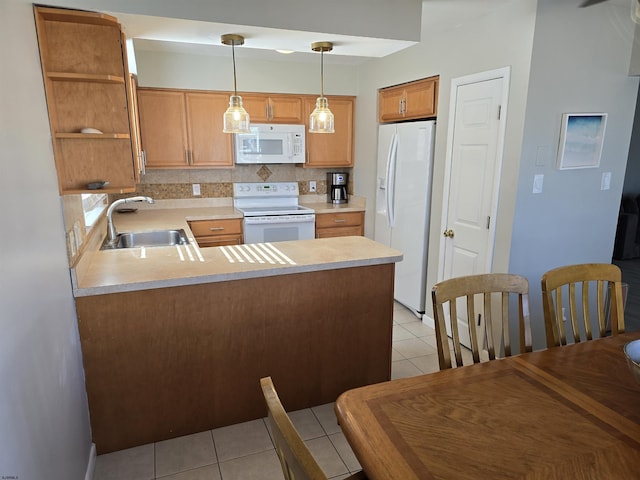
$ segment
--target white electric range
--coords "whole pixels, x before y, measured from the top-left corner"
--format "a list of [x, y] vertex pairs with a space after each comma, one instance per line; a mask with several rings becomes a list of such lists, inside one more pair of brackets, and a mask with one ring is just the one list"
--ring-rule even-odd
[[268, 183], [233, 183], [234, 207], [244, 214], [244, 243], [259, 243], [311, 239], [315, 238], [315, 210], [299, 205], [299, 191], [297, 182], [272, 182]]

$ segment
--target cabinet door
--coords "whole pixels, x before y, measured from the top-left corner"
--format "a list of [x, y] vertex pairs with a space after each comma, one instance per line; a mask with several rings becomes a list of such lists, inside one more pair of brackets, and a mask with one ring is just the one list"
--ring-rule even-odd
[[232, 134], [223, 133], [223, 115], [228, 105], [228, 95], [224, 93], [186, 93], [187, 124], [188, 142], [189, 147], [188, 158], [190, 166], [225, 167], [233, 167], [232, 142]]
[[[249, 113], [250, 119], [250, 123], [267, 123], [269, 120], [268, 113], [269, 99], [267, 95], [251, 94], [242, 94], [243, 104], [245, 110]], [[227, 103], [228, 105], [228, 98]]]
[[[306, 133], [307, 160], [305, 167], [313, 168], [336, 167], [353, 167], [353, 118], [355, 102], [355, 97], [327, 97], [330, 109], [334, 115], [335, 134], [326, 134]], [[305, 114], [306, 124], [308, 129], [308, 118], [315, 107], [316, 97], [305, 97]]]
[[421, 81], [412, 83], [405, 86], [405, 105], [404, 118], [409, 119], [428, 118], [436, 115], [436, 92], [437, 80], [432, 78]]
[[137, 94], [137, 81], [135, 76], [129, 73], [128, 77], [127, 88], [129, 108], [131, 140], [134, 158], [136, 183], [140, 181], [140, 176], [145, 173], [145, 166], [144, 157], [141, 144]]
[[436, 117], [437, 111], [438, 77], [431, 77], [425, 79], [379, 90], [378, 100], [379, 118], [380, 123], [402, 120], [422, 119]]
[[396, 87], [394, 88], [385, 89], [379, 91], [379, 101], [378, 99], [379, 107], [379, 122], [382, 123], [402, 119], [402, 103], [404, 100], [404, 89], [401, 87]]
[[281, 95], [279, 96], [270, 96], [268, 108], [269, 110], [269, 121], [276, 123], [285, 123], [296, 124], [303, 123], [302, 114], [303, 116], [302, 97], [291, 95]]
[[146, 167], [151, 168], [184, 168], [188, 163], [187, 138], [185, 112], [185, 100], [183, 92], [146, 89], [138, 89], [138, 102], [142, 145], [146, 158]]
[[282, 123], [297, 124], [302, 123], [302, 97], [294, 95], [279, 95], [257, 94], [242, 94], [243, 104], [249, 114], [251, 123]]

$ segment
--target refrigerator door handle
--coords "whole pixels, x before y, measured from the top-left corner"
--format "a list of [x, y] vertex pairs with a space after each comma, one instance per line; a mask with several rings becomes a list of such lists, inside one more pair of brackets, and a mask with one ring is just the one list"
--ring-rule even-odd
[[394, 202], [395, 194], [395, 179], [397, 156], [398, 134], [394, 133], [390, 147], [387, 165], [387, 173], [386, 177], [387, 182], [386, 189], [387, 211], [387, 216], [390, 228], [394, 228], [395, 224]]

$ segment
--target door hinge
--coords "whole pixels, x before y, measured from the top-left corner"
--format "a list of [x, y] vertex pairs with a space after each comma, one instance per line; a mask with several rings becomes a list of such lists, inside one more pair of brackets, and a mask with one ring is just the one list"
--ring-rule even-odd
[[502, 119], [501, 118], [501, 111], [502, 107], [500, 104], [498, 107], [498, 120]]
[[486, 228], [489, 229], [490, 229], [490, 223], [491, 217], [489, 216], [487, 216]]

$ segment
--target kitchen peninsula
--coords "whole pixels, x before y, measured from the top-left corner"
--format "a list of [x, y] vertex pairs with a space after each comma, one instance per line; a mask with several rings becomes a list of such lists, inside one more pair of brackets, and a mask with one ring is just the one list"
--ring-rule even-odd
[[[139, 221], [152, 228], [184, 228], [190, 238], [191, 245], [86, 252], [72, 274], [80, 332], [93, 436], [99, 454], [262, 417], [266, 414], [258, 379], [270, 375], [278, 384], [281, 397], [287, 409], [294, 410], [334, 401], [344, 390], [390, 379], [394, 263], [401, 260], [403, 254], [363, 237], [341, 237], [267, 244], [197, 248], [186, 219], [204, 218], [204, 212], [188, 209], [149, 210], [127, 217], [118, 215], [120, 224]], [[238, 215], [232, 208], [217, 209], [218, 218]]]

